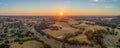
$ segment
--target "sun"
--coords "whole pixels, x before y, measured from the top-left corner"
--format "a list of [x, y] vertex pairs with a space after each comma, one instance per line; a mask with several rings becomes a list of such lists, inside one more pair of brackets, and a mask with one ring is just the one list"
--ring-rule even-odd
[[63, 12], [59, 12], [59, 15], [62, 16], [63, 16], [64, 13]]

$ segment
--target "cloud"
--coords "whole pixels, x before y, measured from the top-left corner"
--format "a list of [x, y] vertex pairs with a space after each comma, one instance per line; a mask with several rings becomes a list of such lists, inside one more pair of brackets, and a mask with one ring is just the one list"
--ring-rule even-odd
[[108, 5], [106, 6], [103, 7], [107, 9], [114, 8], [119, 8], [117, 6], [111, 5]]
[[113, 6], [104, 6], [104, 8], [113, 8]]
[[101, 0], [93, 0], [93, 2], [99, 2]]
[[92, 0], [93, 3], [97, 3], [104, 2], [107, 0]]
[[117, 2], [119, 0], [91, 0], [94, 2]]
[[108, 2], [117, 2], [119, 0], [103, 0], [101, 1]]

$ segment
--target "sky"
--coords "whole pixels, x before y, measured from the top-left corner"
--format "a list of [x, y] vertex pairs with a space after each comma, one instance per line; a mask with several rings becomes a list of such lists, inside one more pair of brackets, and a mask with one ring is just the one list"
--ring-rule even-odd
[[0, 15], [36, 15], [43, 16], [41, 15], [48, 16], [54, 16], [58, 15], [59, 12], [63, 12], [64, 14], [64, 15], [68, 16], [77, 15], [120, 15], [120, 0], [0, 0]]

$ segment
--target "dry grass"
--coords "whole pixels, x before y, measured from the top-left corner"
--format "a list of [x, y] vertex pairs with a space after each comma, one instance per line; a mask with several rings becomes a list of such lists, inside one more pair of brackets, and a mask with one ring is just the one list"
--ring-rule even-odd
[[21, 45], [17, 43], [11, 43], [10, 46], [11, 44], [10, 48], [43, 48], [43, 46], [40, 42], [34, 41], [29, 41], [25, 42]]
[[80, 42], [84, 42], [84, 41], [88, 43], [90, 43], [90, 42], [85, 35], [78, 35], [80, 36], [76, 36], [68, 39], [69, 40], [78, 40]]
[[76, 29], [69, 26], [69, 24], [62, 22], [58, 22], [52, 26], [55, 26], [62, 27], [62, 29], [60, 29], [56, 31], [57, 30], [53, 30], [47, 29], [43, 30], [43, 32], [47, 33], [54, 37], [55, 37], [66, 34], [67, 33], [73, 33], [79, 30], [80, 29]]

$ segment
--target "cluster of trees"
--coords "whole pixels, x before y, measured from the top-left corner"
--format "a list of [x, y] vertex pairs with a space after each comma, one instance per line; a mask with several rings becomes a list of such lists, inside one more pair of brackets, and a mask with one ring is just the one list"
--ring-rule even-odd
[[[23, 29], [21, 29], [22, 26], [19, 24], [18, 23], [14, 23], [14, 24], [9, 24], [10, 26], [4, 25], [4, 27], [1, 28], [2, 30], [1, 34], [0, 34], [0, 48], [9, 48], [10, 45], [9, 45], [9, 43], [13, 43], [13, 42], [19, 42], [19, 44], [23, 44], [23, 42], [25, 42], [26, 40], [20, 40], [21, 38], [28, 37], [31, 39], [35, 38], [34, 33], [27, 30], [23, 30]], [[12, 40], [10, 41], [10, 39], [17, 38], [15, 40]], [[14, 28], [14, 25], [15, 25], [16, 28]], [[16, 29], [16, 28], [18, 28]], [[28, 40], [27, 40], [28, 41]]]
[[[69, 44], [72, 45], [84, 45], [93, 46], [93, 44], [90, 44], [86, 42], [85, 41], [81, 42], [75, 39], [73, 40], [65, 40], [64, 42]], [[80, 31], [76, 31], [78, 32], [73, 33], [75, 34], [71, 33], [65, 34], [65, 39], [68, 39], [79, 35], [83, 33]]]
[[105, 26], [113, 28], [116, 28], [118, 26], [115, 24], [111, 24], [104, 22], [106, 23], [102, 22], [96, 22], [97, 25]]
[[[20, 31], [12, 33], [12, 36], [8, 36], [8, 34], [1, 34], [0, 36], [3, 38], [0, 38], [0, 43], [1, 41], [0, 48], [9, 48], [10, 45], [8, 44], [14, 42], [12, 41], [8, 41], [10, 40], [6, 38], [14, 38], [15, 36], [19, 37], [13, 41], [16, 42], [20, 43], [18, 44], [23, 44], [23, 42], [33, 39], [33, 37], [32, 39], [31, 36], [34, 36], [34, 33], [30, 32], [24, 32], [24, 35], [22, 31]], [[30, 39], [25, 40], [21, 40], [18, 38], [24, 38], [25, 37], [29, 37], [31, 38]], [[4, 40], [5, 40], [5, 41], [4, 42]]]
[[66, 39], [77, 36], [83, 33], [81, 31], [77, 31], [74, 33], [68, 33], [63, 36], [65, 36], [65, 40]]
[[89, 41], [90, 39], [90, 41], [95, 43], [96, 44], [101, 46], [102, 47], [106, 48], [103, 43], [103, 37], [104, 39], [103, 35], [103, 31], [105, 30], [98, 30], [94, 32], [90, 31], [86, 32], [85, 34], [87, 37]]
[[5, 24], [4, 23], [3, 27], [14, 28], [25, 29], [24, 25], [22, 23], [18, 22], [13, 22]]
[[84, 45], [87, 46], [85, 45], [93, 46], [93, 44], [90, 44], [86, 42], [85, 41], [81, 42], [77, 40], [69, 40], [71, 41], [66, 41], [66, 43], [69, 43], [71, 45], [82, 45], [80, 46]]
[[102, 32], [107, 35], [107, 34], [110, 35], [118, 35], [118, 32], [117, 32], [113, 29], [110, 30], [110, 28], [107, 28], [107, 31]]
[[62, 43], [61, 48], [66, 48], [66, 47], [65, 43]]
[[10, 48], [10, 45], [6, 44], [2, 44], [1, 43], [0, 48]]
[[[34, 37], [26, 39], [20, 39], [25, 37], [22, 36], [24, 36], [29, 37], [30, 35], [30, 37], [33, 36], [33, 32], [32, 34], [29, 30], [29, 32], [26, 32], [25, 35], [18, 34], [21, 32], [16, 33], [16, 36], [20, 37], [18, 38], [17, 38], [14, 40], [13, 41], [5, 40], [3, 44], [0, 44], [0, 48], [9, 48], [10, 47], [9, 43], [16, 42], [18, 42], [21, 46], [24, 42], [28, 41], [33, 40], [35, 40], [42, 43], [44, 48], [50, 48], [52, 47], [40, 40], [38, 39], [40, 38]], [[3, 41], [2, 38], [1, 40]]]
[[50, 26], [49, 30], [50, 29], [52, 30], [56, 30], [56, 31], [60, 29], [62, 29], [62, 27], [54, 26]]
[[119, 37], [118, 42], [115, 43], [117, 43], [116, 47], [119, 48], [120, 48], [120, 39]]
[[86, 30], [85, 29], [84, 27], [78, 27], [74, 25], [70, 25], [70, 27], [81, 30], [82, 31]]

